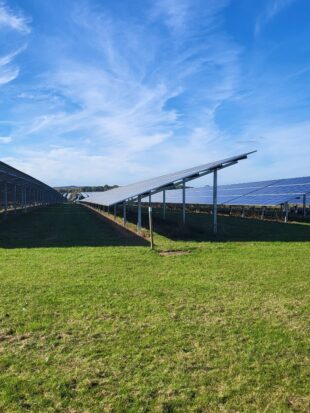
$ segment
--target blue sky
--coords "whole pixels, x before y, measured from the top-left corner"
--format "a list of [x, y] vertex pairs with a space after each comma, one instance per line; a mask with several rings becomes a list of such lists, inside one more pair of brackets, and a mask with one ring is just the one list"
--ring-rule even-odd
[[219, 178], [220, 183], [309, 175], [310, 155], [310, 2], [306, 0], [59, 0], [48, 1], [28, 0], [0, 0], [0, 159], [13, 165], [53, 185], [78, 184], [123, 184], [196, 165], [254, 149], [259, 151], [249, 159], [222, 172]]

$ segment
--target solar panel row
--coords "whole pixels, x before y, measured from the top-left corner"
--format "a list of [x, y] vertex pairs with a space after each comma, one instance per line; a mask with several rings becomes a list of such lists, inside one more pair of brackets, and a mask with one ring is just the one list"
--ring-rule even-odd
[[63, 198], [61, 194], [53, 188], [33, 177], [1, 161], [0, 162], [0, 206], [4, 205], [5, 209], [10, 204], [24, 204], [32, 202], [44, 202], [48, 203], [53, 202], [63, 202]]
[[[310, 194], [310, 177], [303, 177], [299, 178], [293, 178], [277, 180], [256, 182], [252, 183], [245, 183], [229, 185], [218, 185], [218, 204], [235, 205], [260, 205], [264, 206], [271, 205], [279, 205], [287, 202], [297, 204], [303, 204], [303, 194]], [[186, 203], [191, 204], [203, 204], [208, 205], [213, 203], [213, 188], [209, 186], [198, 188], [186, 188]], [[179, 189], [166, 191], [166, 202], [180, 204], [183, 202], [182, 197], [182, 190]], [[153, 202], [163, 202], [163, 194], [157, 194], [151, 197]], [[149, 199], [143, 199], [145, 203]]]
[[199, 177], [211, 172], [215, 169], [220, 169], [234, 164], [243, 159], [246, 159], [248, 155], [253, 152], [249, 152], [243, 154], [199, 166], [181, 171], [146, 180], [129, 185], [112, 189], [104, 192], [88, 193], [88, 198], [81, 201], [84, 202], [107, 206], [109, 206], [124, 202], [131, 199], [135, 199], [139, 196], [144, 196], [150, 193], [156, 192], [180, 182], [184, 179], [188, 181]]

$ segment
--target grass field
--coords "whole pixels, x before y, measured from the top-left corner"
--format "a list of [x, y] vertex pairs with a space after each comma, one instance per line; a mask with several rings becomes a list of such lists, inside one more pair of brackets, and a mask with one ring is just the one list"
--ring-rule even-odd
[[157, 250], [173, 249], [191, 251], [188, 255], [162, 256], [156, 251], [151, 251], [146, 242], [99, 219], [92, 213], [78, 204], [44, 208], [1, 224], [0, 233], [0, 412], [163, 412], [310, 412], [310, 226], [259, 222], [226, 217], [220, 220], [221, 233], [217, 241], [204, 230], [193, 241], [186, 230], [183, 241], [176, 240], [183, 230], [177, 229], [168, 240], [165, 236], [165, 224], [156, 224], [161, 235], [155, 234]]

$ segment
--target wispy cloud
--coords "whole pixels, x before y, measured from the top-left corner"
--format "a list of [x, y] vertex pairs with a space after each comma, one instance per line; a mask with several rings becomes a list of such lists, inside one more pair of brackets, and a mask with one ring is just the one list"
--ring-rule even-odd
[[[225, 27], [229, 0], [156, 0], [143, 3], [124, 0], [121, 13], [114, 1], [99, 2], [91, 0], [66, 0], [60, 8], [53, 3], [47, 8], [35, 2], [36, 17], [27, 50], [22, 55], [18, 46], [11, 52], [6, 50], [0, 60], [0, 72], [4, 77], [4, 83], [16, 78], [19, 70], [27, 75], [19, 77], [18, 89], [13, 83], [2, 87], [1, 102], [8, 102], [8, 110], [0, 113], [0, 136], [13, 138], [13, 145], [2, 145], [2, 151], [8, 161], [51, 184], [125, 183], [209, 161], [231, 154], [258, 148], [266, 157], [266, 162], [258, 153], [251, 162], [255, 169], [241, 165], [234, 169], [249, 179], [257, 179], [258, 173], [270, 175], [276, 167], [285, 174], [285, 168], [280, 166], [280, 157], [290, 156], [299, 173], [307, 165], [305, 136], [309, 129], [302, 116], [289, 118], [290, 108], [308, 104], [307, 88], [301, 87], [302, 79], [308, 72], [290, 64], [289, 73], [298, 73], [295, 77], [288, 77], [285, 71], [268, 71], [272, 52], [268, 49], [268, 60], [261, 50], [247, 50], [249, 41], [243, 45], [238, 31], [238, 44]], [[258, 30], [289, 5], [290, 1], [272, 1], [261, 16]], [[15, 30], [23, 43], [27, 32]], [[234, 171], [226, 179], [237, 178]], [[295, 79], [298, 85], [290, 88]], [[44, 34], [40, 33], [44, 22]], [[234, 24], [228, 24], [230, 31]]]
[[0, 144], [8, 144], [12, 142], [12, 137], [8, 136], [0, 136]]
[[10, 67], [10, 68], [3, 66], [1, 67], [0, 65], [0, 86], [8, 83], [12, 81], [18, 77], [19, 72], [19, 68], [15, 67], [15, 68]]
[[292, 4], [295, 0], [269, 0], [269, 1], [266, 8], [263, 12], [258, 18], [256, 22], [255, 29], [255, 35], [258, 35], [261, 31], [264, 25], [265, 25], [277, 15], [281, 12], [286, 8]]
[[4, 84], [8, 83], [17, 78], [19, 74], [19, 67], [13, 64], [12, 63], [15, 57], [25, 49], [25, 47], [23, 47], [3, 56], [0, 56], [0, 86]]
[[154, 6], [150, 17], [157, 19], [158, 18], [163, 18], [164, 23], [173, 30], [178, 31], [184, 28], [188, 19], [190, 10], [190, 5], [188, 1], [184, 0], [158, 0], [160, 1], [154, 2]]
[[[182, 30], [182, 43], [176, 46], [174, 30], [170, 35], [159, 37], [146, 25], [114, 18], [112, 23], [109, 15], [84, 3], [74, 6], [71, 17], [73, 35], [79, 34], [79, 46], [87, 54], [91, 53], [89, 61], [85, 55], [78, 55], [66, 45], [66, 53], [57, 55], [57, 67], [48, 69], [28, 92], [21, 95], [20, 111], [25, 114], [24, 124], [17, 127], [14, 136], [24, 140], [28, 137], [43, 136], [45, 143], [53, 143], [66, 147], [74, 141], [81, 149], [84, 155], [92, 157], [92, 152], [105, 153], [104, 164], [110, 159], [111, 170], [103, 169], [111, 176], [117, 176], [118, 169], [124, 171], [125, 165], [132, 165], [132, 170], [141, 170], [141, 154], [145, 160], [150, 150], [158, 152], [159, 158], [166, 159], [167, 148], [171, 148], [170, 157], [174, 158], [179, 148], [197, 140], [201, 153], [208, 154], [208, 143], [220, 136], [214, 121], [215, 112], [220, 104], [234, 95], [238, 81], [238, 62], [241, 50], [225, 33], [217, 28], [216, 19], [220, 25], [220, 13], [228, 1], [208, 1], [210, 7], [205, 7], [207, 17], [202, 27], [196, 25], [202, 2], [182, 0], [182, 6], [174, 2], [158, 2], [157, 8], [161, 13], [154, 14], [154, 9], [149, 9], [148, 13], [156, 24], [168, 24]], [[143, 162], [144, 174], [153, 175], [154, 171], [151, 163]], [[58, 45], [58, 40], [52, 37], [48, 48], [41, 53], [53, 52], [54, 44]], [[42, 90], [49, 91], [49, 101], [42, 106]], [[204, 41], [194, 45], [192, 39], [203, 35]], [[57, 102], [50, 97], [59, 97]], [[205, 133], [196, 132], [204, 128]], [[169, 162], [163, 167], [169, 169]], [[65, 41], [61, 39], [63, 47]]]
[[13, 30], [15, 30], [23, 34], [29, 34], [31, 30], [29, 25], [30, 21], [21, 14], [14, 13], [3, 1], [0, 1], [0, 29], [3, 28], [7, 28]]
[[151, 19], [160, 19], [175, 35], [180, 36], [184, 30], [187, 37], [190, 33], [193, 35], [197, 34], [197, 29], [203, 29], [204, 32], [210, 32], [218, 25], [220, 17], [220, 12], [229, 4], [230, 0], [209, 0], [205, 1], [197, 0], [192, 1], [186, 0], [156, 0], [153, 4], [150, 14]]
[[13, 63], [15, 57], [25, 50], [26, 47], [24, 43], [24, 36], [30, 33], [29, 21], [21, 14], [14, 14], [12, 10], [9, 9], [3, 1], [0, 1], [0, 34], [2, 29], [6, 29], [8, 31], [4, 38], [6, 39], [5, 46], [6, 50], [10, 48], [10, 38], [9, 34], [12, 32], [17, 32], [22, 38], [23, 46], [19, 47], [11, 52], [0, 55], [0, 86], [8, 83], [14, 80], [18, 77], [20, 71], [18, 66]]

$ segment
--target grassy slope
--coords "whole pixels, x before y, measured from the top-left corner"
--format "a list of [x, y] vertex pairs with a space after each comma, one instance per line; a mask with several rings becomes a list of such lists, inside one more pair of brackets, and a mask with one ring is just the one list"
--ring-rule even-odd
[[[218, 411], [241, 412], [308, 412], [310, 408], [309, 382], [310, 332], [310, 281], [309, 242], [214, 242], [170, 241], [161, 236], [154, 238], [160, 248], [192, 249], [191, 255], [162, 257], [151, 251], [130, 234], [125, 237], [81, 207], [68, 205], [42, 210], [3, 224], [0, 234], [0, 411], [7, 412], [156, 412], [214, 412]], [[239, 221], [238, 226], [252, 225], [246, 221]], [[286, 232], [294, 227], [287, 225]]]

